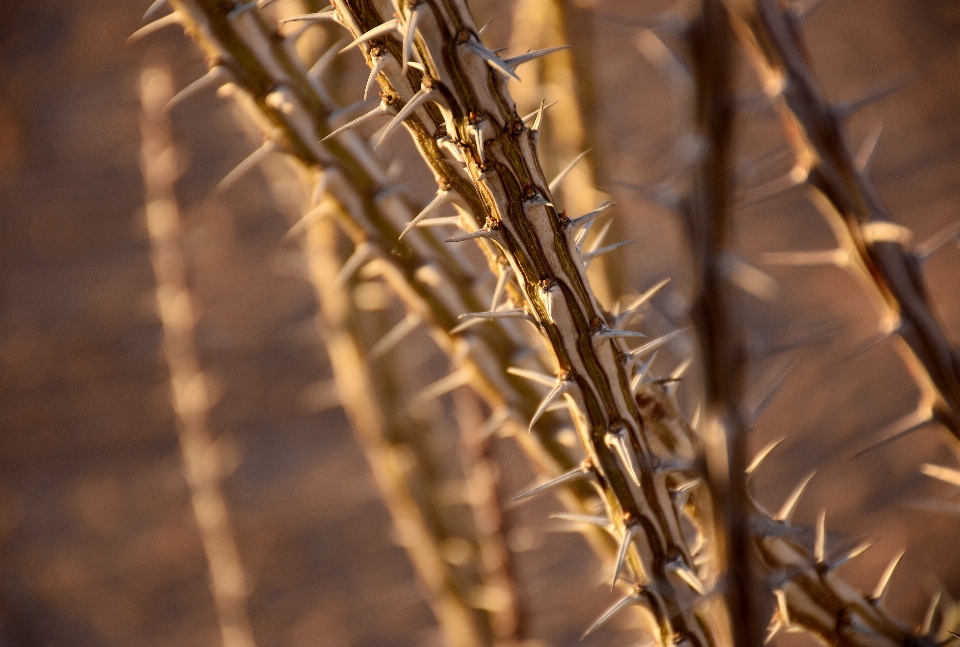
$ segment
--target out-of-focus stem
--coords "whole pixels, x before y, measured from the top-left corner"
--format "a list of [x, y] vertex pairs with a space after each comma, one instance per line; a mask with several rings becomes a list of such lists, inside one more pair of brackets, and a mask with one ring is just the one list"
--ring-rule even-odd
[[220, 486], [226, 468], [221, 446], [214, 439], [208, 426], [208, 416], [213, 397], [197, 351], [195, 337], [195, 309], [189, 288], [181, 222], [175, 192], [175, 183], [179, 175], [176, 150], [172, 138], [169, 120], [163, 108], [172, 96], [172, 80], [167, 67], [154, 66], [143, 69], [140, 79], [142, 151], [141, 162], [145, 186], [146, 218], [157, 290], [157, 303], [163, 330], [164, 355], [168, 368], [173, 408], [176, 415], [181, 458], [194, 512], [206, 558], [211, 587], [224, 647], [256, 647], [247, 609], [247, 584], [236, 541], [229, 522], [228, 507]]

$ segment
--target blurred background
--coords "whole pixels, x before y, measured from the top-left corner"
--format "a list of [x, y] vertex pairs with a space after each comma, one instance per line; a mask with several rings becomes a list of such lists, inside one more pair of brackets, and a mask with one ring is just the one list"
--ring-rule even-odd
[[[0, 3], [0, 603], [0, 647], [222, 645], [203, 549], [182, 464], [156, 305], [140, 165], [138, 77], [145, 61], [167, 63], [181, 88], [207, 71], [194, 45], [175, 27], [127, 45], [149, 3], [38, 0], [30, 3]], [[294, 215], [277, 203], [259, 170], [219, 194], [214, 186], [257, 145], [228, 104], [207, 90], [173, 110], [173, 130], [185, 172], [177, 185], [197, 328], [198, 355], [214, 397], [208, 424], [227, 469], [222, 488], [249, 594], [248, 615], [256, 645], [268, 646], [438, 645], [443, 641], [341, 410], [327, 398], [331, 373], [316, 323], [317, 309], [298, 248], [283, 239]], [[908, 621], [919, 622], [931, 593], [942, 584], [953, 598], [960, 596], [959, 516], [918, 508], [917, 501], [946, 501], [951, 490], [917, 472], [924, 461], [956, 466], [941, 430], [932, 427], [858, 458], [852, 456], [916, 404], [916, 391], [891, 345], [841, 361], [877, 331], [876, 308], [862, 287], [838, 268], [763, 268], [779, 283], [775, 299], [750, 301], [751, 333], [768, 345], [826, 323], [833, 332], [806, 352], [753, 433], [757, 449], [779, 435], [788, 438], [756, 480], [762, 502], [775, 509], [807, 471], [818, 469], [797, 519], [809, 524], [823, 507], [837, 546], [869, 538], [881, 541], [844, 574], [854, 585], [870, 589], [892, 555], [908, 548], [890, 595], [890, 606]], [[903, 91], [856, 114], [849, 126], [850, 141], [859, 142], [883, 124], [871, 174], [896, 220], [924, 241], [960, 217], [960, 4], [953, 0], [827, 0], [807, 18], [805, 32], [824, 92], [834, 100], [852, 100], [905, 73], [914, 79]], [[679, 220], [628, 185], [651, 185], [671, 174], [678, 138], [689, 124], [682, 99], [639, 47], [641, 28], [668, 3], [583, 0], [569, 5], [579, 73], [592, 94], [583, 98], [593, 166], [599, 188], [617, 200], [617, 232], [639, 242], [607, 265], [623, 292], [640, 292], [669, 275], [672, 288], [658, 296], [645, 325], [659, 333], [682, 321], [688, 270]], [[554, 532], [546, 516], [559, 506], [548, 497], [504, 513], [530, 644], [570, 645], [612, 600], [597, 560], [577, 535]], [[737, 233], [743, 256], [760, 267], [764, 252], [826, 248], [834, 243], [822, 217], [798, 192], [740, 210]], [[927, 263], [926, 275], [933, 299], [953, 341], [960, 337], [960, 250], [954, 243]], [[740, 160], [756, 159], [784, 144], [772, 111], [751, 104], [756, 85], [744, 64]], [[493, 20], [484, 42], [523, 51], [525, 31], [515, 29], [511, 2], [474, 2], [477, 24]], [[534, 476], [509, 438], [494, 443], [504, 502]], [[339, 68], [343, 103], [355, 101], [367, 74], [355, 52]], [[788, 154], [746, 168], [745, 187], [790, 169]], [[446, 370], [435, 349], [425, 346], [413, 380], [427, 385]], [[582, 644], [635, 644], [626, 619], [590, 637]], [[391, 143], [413, 179], [427, 177], [401, 136]], [[657, 360], [664, 375], [694, 347], [681, 344]], [[696, 407], [696, 375], [679, 392], [688, 413]], [[408, 189], [411, 199], [425, 201], [435, 190], [423, 180]], [[756, 363], [758, 385], [779, 365]], [[529, 47], [538, 46], [537, 25], [530, 24]], [[570, 159], [549, 159], [548, 167], [559, 171]], [[541, 95], [564, 92], [545, 83]]]

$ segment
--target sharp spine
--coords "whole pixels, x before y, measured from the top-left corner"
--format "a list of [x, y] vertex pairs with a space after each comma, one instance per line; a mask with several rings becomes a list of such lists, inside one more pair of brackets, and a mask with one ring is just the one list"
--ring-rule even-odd
[[545, 110], [557, 104], [558, 101], [551, 102], [550, 104], [546, 104], [544, 99], [538, 109], [534, 111], [522, 118], [523, 123], [526, 124], [532, 120], [536, 120], [536, 125], [531, 127], [532, 130], [537, 130], [539, 127], [540, 121]]
[[630, 546], [637, 531], [638, 526], [634, 524], [628, 523], [624, 526], [624, 530], [619, 547], [611, 586], [611, 590], [614, 590], [619, 579]]
[[827, 250], [797, 251], [764, 253], [763, 258], [763, 263], [773, 265], [810, 266], [825, 266], [846, 267], [850, 262], [851, 258], [849, 250], [841, 248]]
[[887, 426], [880, 434], [884, 437], [861, 450], [852, 457], [857, 458], [868, 452], [884, 446], [914, 432], [936, 421], [936, 414], [929, 405], [922, 403], [915, 411]]
[[392, 19], [366, 32], [340, 50], [341, 54], [361, 44], [378, 37], [383, 36], [392, 32], [397, 31], [399, 23], [398, 19]]
[[906, 551], [901, 549], [901, 552], [895, 555], [884, 571], [874, 590], [871, 594], [869, 599], [874, 605], [883, 606], [884, 599], [894, 572]]
[[206, 74], [188, 85], [175, 94], [166, 104], [163, 108], [163, 112], [168, 112], [181, 102], [208, 87], [226, 82], [231, 78], [225, 67], [221, 65], [216, 65], [209, 70]]
[[420, 90], [414, 94], [393, 119], [385, 128], [374, 146], [374, 150], [385, 140], [387, 136], [409, 116], [414, 112], [434, 95], [434, 90], [423, 85]]
[[549, 386], [553, 387], [556, 383], [556, 378], [539, 372], [514, 367], [510, 367], [505, 371], [509, 374], [524, 378], [545, 386]]
[[789, 525], [799, 500], [807, 486], [814, 476], [816, 472], [811, 472], [804, 478], [792, 492], [774, 518], [783, 523]]
[[453, 243], [464, 242], [462, 241], [484, 238], [490, 239], [495, 241], [499, 240], [500, 236], [495, 230], [482, 229], [445, 240], [445, 242]]
[[378, 341], [371, 348], [369, 352], [370, 358], [375, 360], [380, 358], [392, 349], [404, 338], [419, 326], [423, 320], [420, 315], [411, 312], [403, 319], [399, 322]]
[[[322, 55], [318, 59], [311, 67], [308, 71], [307, 76], [313, 80], [319, 82], [324, 72], [328, 69], [330, 65], [339, 53], [340, 48], [347, 39], [343, 38], [335, 43]], [[364, 101], [368, 97], [364, 94]]]
[[592, 211], [575, 219], [571, 219], [567, 225], [567, 229], [572, 232], [576, 232], [577, 230], [591, 222], [608, 209], [614, 206], [617, 203], [610, 201], [606, 201]]
[[659, 351], [658, 350], [653, 352], [646, 362], [641, 365], [640, 369], [631, 381], [631, 388], [633, 392], [636, 392], [638, 388], [644, 381], [652, 364], [656, 358]]
[[442, 206], [454, 201], [457, 195], [455, 192], [441, 189], [437, 193], [436, 197], [427, 205], [423, 209], [420, 213], [411, 220], [400, 234], [397, 240], [402, 240], [406, 234], [410, 232], [419, 222]]
[[574, 382], [570, 379], [560, 378], [551, 390], [541, 401], [532, 417], [527, 430], [531, 432], [534, 425], [545, 411], [548, 406], [554, 402], [557, 398], [561, 397], [569, 391]]
[[699, 595], [704, 595], [705, 591], [703, 584], [692, 568], [685, 563], [682, 559], [679, 558], [667, 563], [666, 568], [669, 571], [674, 573], [692, 589]]
[[216, 192], [221, 192], [227, 189], [231, 186], [242, 176], [258, 164], [271, 153], [277, 150], [277, 144], [272, 140], [268, 140], [249, 155], [230, 171], [218, 184], [216, 188]]
[[181, 20], [178, 12], [174, 11], [140, 28], [131, 34], [127, 39], [127, 43], [133, 43], [162, 29], [168, 26], [181, 24]]
[[169, 0], [154, 0], [142, 17], [142, 21], [145, 22], [150, 20], [159, 13], [159, 11], [168, 6]]
[[634, 454], [631, 447], [628, 446], [628, 431], [625, 425], [619, 423], [612, 426], [606, 433], [604, 439], [606, 446], [614, 451], [628, 472], [635, 485], [640, 486], [640, 471], [634, 461]]
[[946, 246], [960, 239], [960, 220], [958, 220], [931, 237], [916, 247], [914, 254], [918, 261], [922, 263], [926, 261]]
[[620, 611], [630, 605], [637, 602], [640, 598], [640, 594], [639, 589], [622, 598], [605, 610], [597, 619], [581, 636], [581, 641], [601, 626]]
[[630, 240], [612, 244], [593, 251], [582, 254], [582, 259], [585, 263], [589, 263], [592, 260], [600, 256], [624, 247], [634, 244], [639, 241], [633, 240]]
[[556, 191], [559, 186], [567, 176], [575, 167], [590, 151], [589, 149], [577, 155], [548, 185], [551, 196]]
[[667, 278], [657, 283], [635, 299], [624, 311], [615, 317], [613, 327], [619, 328], [623, 324], [627, 323], [630, 317], [634, 316], [639, 308], [644, 305], [671, 280]]
[[511, 501], [517, 502], [529, 498], [560, 485], [585, 478], [589, 474], [589, 470], [584, 464], [546, 482], [533, 487], [511, 498]]
[[519, 77], [511, 67], [499, 57], [480, 42], [474, 38], [471, 38], [464, 43], [466, 48], [479, 57], [486, 61], [489, 66], [504, 75], [515, 79], [519, 81]]
[[355, 247], [354, 251], [341, 268], [334, 280], [333, 285], [337, 287], [341, 287], [345, 285], [348, 280], [368, 262], [374, 258], [376, 254], [375, 246], [368, 242], [361, 242]]
[[414, 40], [416, 33], [416, 29], [422, 14], [420, 12], [420, 5], [418, 4], [412, 7], [408, 16], [406, 25], [404, 27], [404, 35], [402, 51], [402, 65], [401, 72], [405, 74], [413, 53], [414, 44]]
[[423, 388], [412, 400], [413, 403], [425, 404], [443, 395], [468, 384], [471, 378], [471, 372], [467, 369], [460, 369]]
[[306, 21], [313, 22], [319, 22], [329, 20], [341, 25], [336, 12], [331, 8], [316, 12], [301, 14], [280, 20], [278, 23], [279, 27], [292, 22], [302, 22]]
[[613, 329], [605, 327], [592, 334], [593, 343], [596, 345], [612, 339], [625, 338], [633, 339], [636, 338], [646, 338], [645, 334], [639, 332]]
[[826, 539], [825, 518], [826, 512], [822, 510], [818, 516], [815, 531], [814, 554], [814, 558], [817, 564], [821, 565], [825, 563], [825, 547]]
[[387, 61], [386, 56], [381, 56], [376, 59], [375, 64], [371, 68], [370, 74], [368, 76], [364, 91], [364, 99], [366, 99], [373, 84], [386, 65]]
[[571, 48], [569, 45], [563, 45], [536, 50], [528, 53], [504, 59], [504, 61], [511, 69], [515, 69], [522, 64], [548, 55], [560, 51]]
[[645, 355], [660, 348], [678, 336], [686, 332], [689, 328], [681, 328], [641, 345], [628, 353], [627, 368], [631, 367]]

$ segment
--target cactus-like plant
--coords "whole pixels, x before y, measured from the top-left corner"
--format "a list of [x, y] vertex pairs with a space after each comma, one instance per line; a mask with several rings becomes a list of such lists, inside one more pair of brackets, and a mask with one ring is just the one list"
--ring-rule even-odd
[[[678, 330], [649, 341], [630, 327], [635, 311], [612, 312], [596, 297], [586, 270], [591, 260], [622, 245], [588, 248], [586, 235], [610, 203], [583, 214], [565, 212], [556, 195], [562, 178], [548, 180], [537, 148], [545, 106], [526, 118], [519, 115], [506, 85], [522, 64], [553, 52], [553, 48], [505, 58], [487, 47], [464, 2], [453, 0], [384, 1], [336, 0], [330, 8], [288, 19], [289, 23], [333, 23], [347, 29], [371, 69], [365, 96], [374, 81], [382, 88], [380, 104], [357, 118], [352, 108], [337, 110], [320, 77], [339, 44], [308, 71], [254, 2], [229, 4], [207, 0], [171, 0], [175, 17], [207, 52], [211, 82], [226, 84], [264, 130], [264, 152], [283, 150], [316, 175], [318, 203], [304, 218], [304, 228], [319, 218], [335, 218], [356, 246], [335, 280], [340, 285], [364, 266], [383, 275], [409, 308], [391, 343], [415, 321], [427, 321], [459, 368], [431, 389], [435, 395], [469, 383], [488, 401], [492, 423], [507, 424], [550, 479], [527, 494], [570, 485], [568, 503], [582, 514], [602, 505], [603, 517], [592, 517], [615, 541], [596, 535], [598, 549], [613, 553], [612, 585], [627, 579], [630, 591], [599, 618], [594, 627], [628, 606], [640, 609], [647, 635], [657, 645], [758, 645], [765, 627], [805, 630], [831, 645], [934, 645], [929, 625], [915, 632], [901, 625], [882, 605], [893, 564], [871, 595], [857, 593], [838, 578], [834, 569], [852, 555], [828, 556], [822, 515], [811, 550], [789, 523], [805, 481], [774, 515], [755, 502], [748, 481], [771, 447], [751, 458], [745, 435], [752, 422], [743, 409], [746, 350], [728, 278], [738, 262], [731, 248], [733, 26], [758, 63], [766, 92], [782, 107], [800, 161], [791, 183], [809, 182], [841, 216], [848, 255], [877, 288], [893, 315], [925, 400], [924, 413], [900, 434], [935, 420], [957, 435], [958, 360], [923, 290], [916, 259], [936, 251], [933, 243], [916, 253], [905, 250], [903, 229], [893, 224], [845, 147], [835, 112], [826, 107], [802, 58], [795, 17], [778, 3], [705, 0], [683, 21], [694, 73], [693, 130], [699, 147], [680, 201], [695, 266], [694, 302], [690, 313], [703, 355], [705, 394], [701, 425], [686, 422], [664, 384], [649, 376], [649, 354], [678, 335]], [[419, 212], [398, 195], [367, 144], [350, 130], [377, 117], [386, 120], [373, 149], [403, 125], [436, 180], [436, 197]], [[475, 262], [447, 246], [475, 244], [495, 276], [485, 281]], [[567, 414], [582, 444], [573, 452], [556, 439]], [[464, 230], [443, 242], [430, 232], [450, 224]], [[456, 219], [434, 217], [448, 203], [458, 210]], [[545, 396], [530, 388], [529, 380], [547, 385]]]

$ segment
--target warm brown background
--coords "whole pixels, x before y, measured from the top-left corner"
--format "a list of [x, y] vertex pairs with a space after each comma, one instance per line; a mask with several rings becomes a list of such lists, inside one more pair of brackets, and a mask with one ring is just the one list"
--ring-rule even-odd
[[[181, 85], [203, 73], [194, 49], [172, 28], [132, 47], [124, 44], [148, 2], [0, 2], [0, 530], [0, 647], [214, 645], [220, 642], [200, 544], [179, 463], [142, 213], [136, 78], [148, 50], [169, 60]], [[224, 484], [252, 588], [250, 609], [257, 641], [263, 646], [436, 644], [432, 620], [401, 550], [390, 545], [388, 521], [340, 411], [311, 411], [309, 386], [327, 378], [329, 369], [315, 334], [313, 292], [298, 272], [294, 249], [280, 242], [287, 225], [256, 173], [222, 197], [210, 197], [211, 187], [252, 148], [221, 103], [206, 92], [175, 112], [177, 135], [191, 166], [179, 189], [188, 227], [203, 360], [222, 391], [211, 424], [238, 466]], [[959, 596], [958, 518], [921, 512], [902, 505], [920, 496], [944, 497], [950, 492], [915, 473], [919, 462], [951, 460], [936, 433], [928, 430], [861, 459], [848, 460], [883, 424], [909, 411], [914, 395], [889, 346], [838, 367], [835, 361], [872, 332], [870, 300], [837, 269], [770, 269], [782, 283], [781, 299], [752, 308], [758, 331], [787, 332], [824, 319], [841, 320], [843, 332], [809, 353], [757, 429], [757, 446], [780, 434], [789, 438], [758, 483], [773, 508], [809, 468], [821, 468], [798, 515], [806, 523], [825, 505], [830, 527], [847, 538], [883, 538], [848, 577], [869, 587], [889, 557], [905, 544], [909, 549], [890, 604], [916, 620], [937, 577]], [[826, 92], [837, 100], [855, 98], [877, 84], [912, 70], [920, 78], [903, 92], [856, 116], [850, 127], [855, 142], [881, 120], [885, 127], [872, 173], [893, 213], [923, 240], [960, 216], [960, 4], [952, 0], [828, 0], [810, 17], [807, 33]], [[672, 125], [681, 120], [663, 81], [634, 47], [635, 19], [651, 15], [652, 4], [600, 1], [577, 22], [594, 41], [598, 155], [604, 180], [653, 180], [667, 167]], [[510, 515], [511, 526], [529, 529], [520, 543], [539, 547], [518, 555], [532, 638], [572, 646], [589, 620], [611, 600], [593, 560], [573, 537], [543, 533], [547, 500]], [[642, 241], [622, 257], [635, 290], [671, 273], [683, 290], [683, 255], [674, 218], [609, 183], [625, 230]], [[761, 252], [829, 246], [828, 232], [809, 203], [788, 199], [751, 208], [741, 218], [744, 254], [758, 264]], [[960, 251], [953, 246], [929, 263], [929, 284], [954, 339], [960, 337]], [[761, 114], [744, 131], [745, 150], [776, 148], [775, 122]], [[510, 23], [506, 7], [490, 1], [478, 9], [478, 24], [498, 14], [487, 42], [506, 44]], [[520, 487], [531, 476], [505, 445], [505, 491]], [[630, 644], [613, 627], [583, 644]], [[790, 166], [783, 160], [761, 171], [762, 180]], [[677, 303], [667, 295], [657, 305], [668, 315]]]

